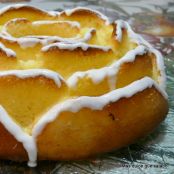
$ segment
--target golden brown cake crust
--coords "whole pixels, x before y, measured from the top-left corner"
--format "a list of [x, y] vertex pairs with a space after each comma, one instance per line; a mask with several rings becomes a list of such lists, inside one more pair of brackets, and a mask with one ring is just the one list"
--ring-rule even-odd
[[[22, 5], [16, 5], [1, 10], [0, 15], [0, 23], [2, 30], [0, 36], [0, 158], [18, 161], [29, 161], [28, 165], [32, 167], [36, 166], [37, 160], [71, 160], [82, 159], [102, 153], [111, 151], [128, 145], [152, 132], [165, 117], [168, 111], [167, 95], [165, 91], [165, 75], [163, 59], [160, 53], [156, 50], [140, 36], [133, 32], [131, 28], [127, 22], [120, 20], [111, 23], [107, 17], [96, 11], [84, 8], [80, 8], [64, 11], [61, 13], [43, 11], [34, 7]], [[56, 33], [57, 28], [61, 29]]]
[[[139, 138], [144, 136], [151, 132], [165, 117], [168, 111], [168, 106], [167, 102], [155, 88], [150, 88], [138, 93], [130, 98], [123, 98], [116, 102], [108, 105], [101, 111], [93, 111], [85, 108], [76, 113], [68, 112], [64, 112], [53, 122], [47, 125], [40, 136], [39, 136], [37, 141], [38, 147], [38, 158], [41, 160], [64, 160], [81, 159], [103, 152], [107, 152], [127, 145], [134, 142]], [[21, 143], [20, 143], [0, 124], [0, 137], [1, 135], [0, 144], [0, 157], [3, 158], [20, 161], [27, 160], [27, 155]]]
[[[107, 152], [127, 145], [134, 142], [139, 138], [145, 136], [155, 128], [164, 118], [168, 110], [168, 106], [167, 102], [154, 88], [150, 88], [143, 91], [137, 94], [130, 98], [124, 98], [114, 103], [110, 103], [109, 105], [105, 106], [102, 111], [92, 111], [88, 109], [83, 109], [76, 113], [66, 112], [62, 113], [55, 121], [47, 125], [42, 134], [38, 137], [38, 141], [39, 157], [41, 159], [65, 160], [86, 158], [86, 157], [103, 152]], [[49, 151], [47, 149], [51, 144], [51, 147]]]

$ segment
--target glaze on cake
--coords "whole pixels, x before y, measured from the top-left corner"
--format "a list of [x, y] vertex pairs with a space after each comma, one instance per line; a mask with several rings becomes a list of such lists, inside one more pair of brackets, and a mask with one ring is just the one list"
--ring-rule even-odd
[[[12, 154], [9, 147], [0, 153], [0, 158], [22, 160], [28, 160], [29, 167], [35, 167], [37, 164], [37, 159], [42, 160], [48, 159], [53, 160], [69, 160], [83, 158], [96, 154], [113, 150], [131, 143], [152, 131], [165, 117], [168, 110], [167, 97], [165, 90], [165, 86], [166, 80], [162, 55], [140, 36], [133, 31], [127, 22], [120, 20], [111, 23], [106, 16], [94, 10], [86, 8], [78, 7], [74, 9], [64, 11], [60, 13], [43, 11], [35, 7], [24, 5], [13, 5], [1, 9], [0, 14], [1, 33], [0, 34], [0, 50], [1, 54], [0, 61], [0, 119], [1, 125], [0, 130], [6, 130], [10, 138], [6, 140], [16, 142], [19, 147], [18, 151], [14, 149]], [[110, 132], [111, 144], [107, 144], [109, 143], [107, 133]], [[5, 141], [0, 140], [3, 149], [5, 145]], [[50, 149], [45, 148], [48, 144], [53, 147]], [[112, 113], [113, 121], [108, 117]], [[3, 154], [9, 150], [7, 157]], [[144, 120], [145, 127], [140, 121]], [[121, 141], [120, 135], [124, 137]], [[46, 99], [48, 93], [48, 102]], [[126, 129], [130, 129], [128, 133]], [[126, 110], [123, 108], [130, 108]]]

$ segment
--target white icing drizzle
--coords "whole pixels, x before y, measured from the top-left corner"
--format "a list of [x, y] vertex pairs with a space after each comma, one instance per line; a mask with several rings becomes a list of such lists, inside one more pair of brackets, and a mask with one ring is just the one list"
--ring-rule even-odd
[[[76, 41], [75, 39], [69, 42], [85, 42], [86, 42], [90, 40], [94, 32], [95, 34], [96, 30], [95, 28], [90, 28], [89, 31], [86, 32], [83, 38], [78, 38]], [[68, 42], [70, 41], [66, 41]]]
[[1, 15], [6, 12], [12, 9], [17, 9], [27, 6], [23, 4], [12, 4], [14, 5], [9, 5], [2, 8], [1, 7], [0, 14]]
[[81, 10], [86, 10], [91, 12], [95, 14], [99, 17], [104, 20], [106, 25], [109, 25], [110, 23], [110, 22], [107, 16], [104, 15], [98, 11], [90, 9], [91, 8], [81, 7], [75, 7], [77, 8], [69, 9], [68, 9], [62, 12], [63, 14], [64, 12], [67, 16], [71, 16], [74, 12]]
[[0, 51], [1, 49], [4, 53], [5, 51], [5, 54], [9, 57], [16, 57], [16, 53], [12, 50], [8, 48], [6, 48], [1, 42], [0, 45]]
[[12, 9], [19, 9], [24, 7], [28, 7], [32, 8], [36, 10], [38, 10], [51, 16], [56, 16], [60, 14], [58, 12], [54, 12], [50, 11], [51, 12], [43, 10], [39, 8], [34, 7], [34, 6], [23, 4], [13, 4], [11, 5], [6, 6], [2, 8], [1, 7], [0, 14], [1, 15], [8, 11]]
[[116, 36], [115, 38], [119, 41], [121, 41], [122, 37], [122, 28], [126, 29], [131, 40], [136, 43], [140, 45], [144, 45], [148, 47], [149, 48], [149, 52], [153, 53], [155, 55], [158, 71], [159, 69], [160, 75], [158, 77], [158, 81], [160, 86], [165, 90], [166, 86], [166, 79], [164, 63], [163, 58], [160, 52], [152, 47], [150, 43], [149, 43], [145, 40], [144, 39], [141, 35], [135, 33], [127, 22], [122, 20], [119, 20], [115, 21], [115, 23], [117, 25], [116, 32]]
[[71, 50], [71, 51], [77, 48], [81, 48], [84, 52], [85, 51], [90, 48], [100, 49], [101, 50], [105, 51], [105, 52], [110, 50], [112, 48], [109, 46], [104, 46], [92, 45], [82, 42], [73, 43], [57, 42], [59, 43], [55, 43], [48, 45], [44, 46], [42, 49], [43, 52], [45, 52], [53, 48], [54, 47], [56, 47], [60, 49], [64, 49]]
[[108, 80], [110, 87], [111, 90], [115, 89], [116, 83], [116, 76], [119, 71], [120, 68], [122, 64], [129, 62], [133, 62], [135, 59], [137, 55], [142, 55], [146, 53], [147, 53], [148, 50], [146, 46], [141, 45], [135, 48], [135, 49], [130, 51], [124, 56], [117, 61], [114, 62], [114, 63], [107, 67], [105, 67], [98, 69], [92, 69], [87, 71], [75, 72], [67, 81], [68, 86], [74, 88], [75, 88], [77, 84], [79, 79], [86, 77], [88, 77], [92, 80], [94, 84], [97, 84], [101, 82], [104, 78], [108, 77]]
[[115, 21], [116, 27], [116, 35], [115, 37], [120, 43], [122, 39], [122, 29], [126, 29], [131, 40], [132, 41], [138, 44], [142, 44], [147, 46], [149, 47], [153, 47], [149, 44], [151, 43], [149, 43], [142, 38], [139, 34], [135, 33], [127, 22], [122, 20], [117, 20]]
[[[5, 109], [1, 106], [0, 107], [0, 121], [4, 126], [15, 138], [17, 140], [23, 144], [23, 146], [27, 153], [29, 158], [28, 165], [30, 167], [35, 167], [37, 164], [36, 159], [37, 161], [37, 147], [35, 139], [31, 136], [26, 133], [25, 132], [18, 124], [16, 124], [14, 120], [12, 120], [11, 116], [9, 116]], [[2, 77], [12, 75], [16, 76], [23, 79], [32, 77], [43, 76], [50, 79], [54, 81], [55, 84], [59, 87], [61, 87], [61, 84], [63, 80], [63, 78], [58, 74], [53, 71], [48, 70], [44, 69], [33, 69], [31, 70], [14, 70], [4, 71], [0, 71], [0, 77]]]
[[[27, 153], [29, 158], [28, 165], [35, 168], [37, 159], [37, 138], [41, 133], [47, 124], [53, 121], [63, 112], [67, 111], [75, 113], [84, 108], [88, 108], [92, 110], [101, 110], [107, 105], [113, 102], [117, 102], [120, 98], [128, 98], [144, 90], [153, 86], [160, 92], [163, 97], [167, 99], [167, 93], [163, 90], [165, 87], [165, 80], [164, 63], [161, 54], [140, 36], [138, 34], [134, 33], [129, 24], [123, 21], [119, 20], [115, 22], [117, 25], [116, 36], [115, 36], [118, 41], [121, 41], [122, 37], [122, 28], [127, 29], [129, 35], [132, 41], [141, 44], [136, 48], [128, 52], [127, 54], [117, 61], [110, 66], [98, 69], [92, 69], [87, 71], [74, 73], [67, 81], [69, 87], [75, 87], [79, 79], [86, 76], [92, 79], [95, 84], [100, 83], [104, 78], [108, 77], [108, 81], [110, 85], [110, 88], [114, 90], [103, 95], [95, 97], [86, 96], [82, 96], [74, 99], [69, 99], [52, 107], [48, 112], [41, 116], [41, 120], [40, 118], [32, 130], [32, 135], [28, 135], [8, 114], [4, 108], [0, 105], [0, 121], [4, 126], [17, 140], [23, 144], [23, 146]], [[149, 77], [145, 77], [119, 89], [115, 89], [116, 82], [116, 76], [122, 64], [128, 62], [133, 62], [137, 55], [142, 55], [148, 52], [155, 53], [158, 68], [161, 74], [159, 78], [160, 86], [153, 80]], [[14, 38], [6, 33], [6, 36], [1, 34], [0, 36], [10, 41], [19, 43], [22, 48], [32, 47], [38, 43], [46, 46], [42, 47], [42, 51], [47, 51], [53, 47], [57, 47], [63, 49], [73, 50], [77, 48], [80, 48], [85, 51], [89, 48], [93, 48], [100, 49], [104, 51], [108, 51], [112, 48], [107, 46], [90, 45], [84, 42], [90, 39], [95, 29], [90, 29], [90, 31], [85, 34], [84, 38], [80, 38], [79, 36], [72, 38], [63, 38], [55, 36], [51, 37], [47, 36], [31, 36], [20, 38]], [[64, 80], [57, 72], [44, 69], [33, 69], [31, 70], [18, 70], [0, 71], [0, 77], [5, 76], [13, 75], [23, 79], [31, 77], [42, 76], [53, 80], [59, 88]], [[106, 26], [107, 25], [111, 24], [106, 16], [97, 11], [82, 7], [79, 7], [74, 9], [64, 11], [67, 16], [79, 10], [88, 10], [95, 14], [105, 21]], [[23, 7], [29, 7], [26, 5], [17, 4], [3, 8], [0, 12], [0, 16], [1, 15], [12, 8], [17, 9]], [[6, 52], [7, 56], [15, 57], [16, 56], [15, 52], [7, 48], [2, 44], [0, 42], [0, 49]], [[38, 21], [31, 24], [36, 25], [48, 24], [53, 23], [53, 21]], [[56, 12], [48, 12], [40, 10], [52, 16], [57, 16], [60, 14]], [[66, 21], [71, 23], [73, 27], [76, 26], [81, 27], [75, 22]], [[57, 43], [48, 44], [55, 41], [61, 41]], [[37, 8], [30, 6], [31, 7], [37, 10]]]
[[42, 43], [40, 39], [36, 38], [32, 38], [22, 37], [24, 38], [14, 39], [15, 43], [16, 41], [20, 46], [20, 47], [24, 49], [29, 47], [33, 47], [37, 44], [38, 44]]
[[151, 53], [153, 53], [155, 55], [156, 59], [157, 66], [160, 73], [160, 75], [158, 75], [158, 81], [160, 86], [165, 90], [166, 88], [166, 80], [165, 67], [162, 54], [156, 49], [152, 48], [150, 49]]
[[47, 13], [48, 13], [52, 16], [59, 16], [60, 14], [60, 12], [58, 11], [47, 11]]
[[135, 94], [153, 86], [166, 98], [167, 98], [167, 94], [157, 85], [155, 81], [148, 77], [145, 77], [132, 83], [122, 88], [117, 89], [103, 95], [102, 96], [94, 97], [85, 96], [79, 97], [75, 99], [70, 99], [56, 105], [45, 114], [41, 117], [41, 118], [36, 124], [33, 129], [32, 134], [36, 139], [38, 135], [40, 135], [45, 126], [49, 123], [54, 121], [62, 112], [68, 111], [76, 113], [77, 112], [81, 109], [84, 108], [88, 108], [92, 110], [102, 110], [104, 106], [105, 106], [113, 102], [117, 102], [120, 99], [126, 97], [124, 98], [129, 98], [133, 96]]
[[22, 79], [33, 77], [32, 78], [39, 76], [43, 76], [50, 79], [54, 81], [55, 84], [59, 87], [61, 87], [62, 80], [63, 81], [65, 80], [57, 73], [53, 71], [45, 69], [29, 69], [27, 70], [12, 70], [4, 71], [0, 71], [0, 77], [8, 76], [12, 75]]
[[[79, 22], [71, 21], [54, 21], [48, 20], [44, 20], [42, 21], [35, 21], [30, 23], [32, 24], [30, 25], [36, 26], [48, 24], [61, 24], [63, 23], [68, 24], [72, 27], [78, 27], [76, 28], [80, 29], [80, 24]], [[16, 18], [14, 19], [13, 19], [4, 24], [2, 28], [1, 33], [6, 36], [11, 37], [16, 39], [16, 37], [14, 37], [10, 34], [7, 32], [7, 28], [9, 24], [14, 22], [15, 23], [19, 21], [19, 22], [22, 21], [30, 22], [30, 21], [29, 21], [25, 18]], [[57, 38], [63, 39], [65, 38], [59, 37]], [[32, 37], [36, 37], [38, 36], [34, 36]], [[47, 36], [50, 37], [52, 36]]]
[[[52, 43], [55, 42], [72, 43], [82, 42], [86, 42], [91, 39], [91, 38], [93, 34], [96, 30], [93, 28], [89, 29], [85, 34], [84, 37], [81, 38], [79, 34], [75, 37], [69, 38], [64, 38], [56, 36], [40, 36], [36, 35], [38, 36], [32, 35], [33, 36], [28, 36], [21, 38], [17, 39], [18, 43], [20, 43], [21, 48], [22, 47], [25, 47], [26, 49], [26, 43], [28, 38], [31, 39], [31, 43], [33, 43], [33, 45], [31, 46], [33, 46], [38, 43], [42, 44], [44, 46]], [[26, 42], [23, 41], [27, 40], [26, 41]], [[33, 39], [35, 40], [32, 40]]]
[[21, 127], [17, 124], [15, 122], [8, 114], [5, 109], [1, 106], [0, 107], [0, 121], [4, 126], [15, 138], [17, 140], [22, 143], [24, 148], [26, 151], [28, 155], [29, 160], [28, 162], [28, 166], [33, 167], [34, 167], [38, 164], [36, 162], [37, 156], [37, 148], [36, 143], [33, 137], [24, 132]]
[[36, 21], [32, 22], [32, 25], [35, 26], [47, 24], [59, 24], [66, 23], [70, 25], [71, 27], [75, 27], [80, 28], [80, 23], [75, 21], [56, 21], [44, 20], [42, 21]]
[[15, 42], [19, 44], [21, 48], [25, 48], [24, 49], [28, 47], [33, 47], [37, 44], [42, 43], [40, 39], [36, 38], [30, 38], [24, 37], [20, 38], [16, 39], [18, 38], [12, 38], [14, 37], [3, 35], [1, 32], [0, 34], [0, 38], [1, 38], [8, 41], [12, 43], [16, 43]]
[[13, 37], [7, 32], [7, 26], [11, 23], [16, 23], [18, 21], [27, 21], [27, 22], [29, 21], [25, 18], [16, 18], [14, 19], [13, 19], [7, 22], [3, 25], [1, 30], [1, 34], [9, 37]]
[[52, 107], [48, 112], [43, 115], [42, 115], [41, 119], [37, 122], [32, 131], [32, 135], [31, 136], [25, 133], [21, 128], [21, 127], [16, 124], [7, 113], [1, 105], [0, 108], [0, 121], [4, 126], [18, 141], [22, 143], [24, 147], [28, 154], [29, 159], [28, 164], [30, 167], [34, 167], [38, 164], [36, 163], [37, 159], [37, 138], [41, 133], [47, 124], [54, 121], [62, 112], [69, 111], [75, 113], [79, 111], [80, 109], [84, 108], [88, 108], [92, 110], [102, 110], [104, 106], [108, 105], [112, 102], [116, 102], [120, 99], [126, 97], [124, 98], [129, 98], [136, 94], [137, 93], [142, 91], [153, 86], [166, 98], [167, 98], [167, 94], [162, 90], [158, 86], [155, 81], [148, 77], [144, 77], [143, 79], [139, 80], [136, 81], [125, 87], [115, 90], [112, 91], [101, 96], [95, 97], [82, 96], [75, 99], [69, 99]]
[[[29, 47], [33, 47], [37, 44], [42, 44], [44, 46], [50, 44], [54, 42], [60, 42], [73, 43], [82, 42], [86, 42], [91, 39], [92, 36], [95, 31], [96, 33], [96, 29], [92, 28], [89, 29], [89, 32], [88, 30], [82, 38], [79, 33], [76, 37], [69, 38], [65, 38], [57, 36], [42, 36], [34, 35], [28, 36], [17, 38], [10, 35], [6, 30], [6, 26], [5, 25], [2, 29], [2, 33], [0, 33], [0, 37], [11, 42], [17, 42], [20, 46], [20, 47], [24, 49]], [[36, 21], [35, 24], [37, 24], [38, 21]], [[39, 21], [39, 23], [41, 22], [43, 21]], [[8, 23], [4, 24], [7, 25], [7, 24]], [[18, 19], [13, 19], [16, 20]], [[48, 21], [51, 22], [53, 21]], [[44, 20], [43, 22], [45, 22]], [[78, 23], [77, 24], [78, 26]]]

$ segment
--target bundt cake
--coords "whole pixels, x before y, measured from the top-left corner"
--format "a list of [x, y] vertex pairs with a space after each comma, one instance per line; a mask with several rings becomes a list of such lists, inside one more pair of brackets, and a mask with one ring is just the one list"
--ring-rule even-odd
[[66, 10], [60, 13], [43, 11], [35, 7], [24, 5], [12, 5], [4, 8], [0, 10], [0, 115], [0, 158], [21, 161], [28, 161], [28, 165], [32, 167], [36, 166], [38, 160], [68, 160], [83, 159], [97, 154], [114, 150], [132, 143], [151, 132], [165, 117], [168, 111], [167, 95], [165, 91], [165, 75], [163, 59], [160, 53], [155, 49], [139, 35], [133, 32], [128, 23], [122, 20], [117, 20], [113, 23], [105, 16], [99, 12], [86, 8], [79, 7], [71, 10]]

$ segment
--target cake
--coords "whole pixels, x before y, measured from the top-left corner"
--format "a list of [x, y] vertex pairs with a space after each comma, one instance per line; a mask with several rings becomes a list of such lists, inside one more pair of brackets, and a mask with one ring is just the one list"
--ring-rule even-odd
[[133, 31], [128, 23], [122, 20], [117, 20], [112, 22], [104, 15], [97, 11], [83, 7], [79, 7], [61, 12], [49, 12], [27, 5], [12, 5], [4, 8], [0, 10], [0, 23], [1, 27], [0, 40], [0, 159], [7, 159], [19, 161], [28, 161], [29, 167], [35, 167], [37, 164], [37, 160], [73, 160], [82, 159], [106, 152], [121, 148], [135, 142], [138, 139], [145, 136], [154, 130], [165, 117], [168, 111], [167, 95], [165, 91], [165, 82], [166, 80], [162, 55], [140, 36]]

